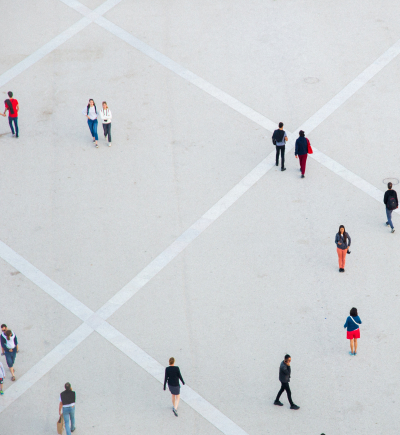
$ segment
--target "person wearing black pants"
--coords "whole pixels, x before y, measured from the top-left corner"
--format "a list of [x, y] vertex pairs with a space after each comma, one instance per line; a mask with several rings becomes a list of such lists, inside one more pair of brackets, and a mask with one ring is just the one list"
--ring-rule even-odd
[[276, 166], [280, 165], [279, 164], [279, 153], [281, 156], [281, 171], [285, 171], [286, 169], [284, 163], [285, 165], [285, 144], [288, 139], [286, 133], [283, 129], [283, 124], [281, 121], [279, 124], [279, 129], [275, 130], [272, 137], [272, 141], [273, 143], [276, 147]]
[[281, 363], [279, 373], [279, 379], [281, 383], [281, 388], [278, 393], [274, 403], [274, 405], [283, 406], [283, 404], [279, 401], [280, 397], [285, 390], [287, 394], [290, 405], [290, 409], [296, 410], [301, 408], [293, 403], [291, 395], [291, 391], [289, 385], [291, 374], [291, 369], [290, 365], [291, 361], [291, 355], [286, 354], [284, 359]]

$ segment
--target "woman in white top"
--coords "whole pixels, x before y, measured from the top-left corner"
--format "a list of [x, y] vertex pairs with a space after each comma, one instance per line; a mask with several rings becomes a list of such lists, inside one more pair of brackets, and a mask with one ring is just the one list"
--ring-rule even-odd
[[98, 148], [98, 142], [97, 144], [98, 139], [97, 128], [98, 127], [97, 112], [96, 106], [93, 99], [89, 99], [89, 103], [85, 109], [83, 109], [82, 113], [86, 116], [88, 120], [88, 124], [90, 131], [92, 135], [93, 141], [95, 144], [96, 148]]
[[112, 142], [111, 137], [111, 124], [112, 114], [105, 101], [103, 101], [102, 106], [100, 113], [102, 119], [104, 134], [104, 135], [107, 140], [107, 134], [108, 136], [108, 146], [111, 146]]

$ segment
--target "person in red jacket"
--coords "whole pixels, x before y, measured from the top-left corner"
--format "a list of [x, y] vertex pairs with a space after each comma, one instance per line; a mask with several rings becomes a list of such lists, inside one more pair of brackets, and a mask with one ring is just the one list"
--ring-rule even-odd
[[[9, 124], [11, 129], [12, 135], [18, 138], [19, 136], [18, 122], [18, 118], [19, 104], [17, 100], [13, 98], [13, 94], [10, 90], [8, 93], [9, 99], [8, 99], [4, 101], [5, 105], [5, 110], [2, 116], [6, 117], [6, 112], [8, 111]], [[15, 128], [15, 132], [14, 130], [13, 125], [14, 123]]]

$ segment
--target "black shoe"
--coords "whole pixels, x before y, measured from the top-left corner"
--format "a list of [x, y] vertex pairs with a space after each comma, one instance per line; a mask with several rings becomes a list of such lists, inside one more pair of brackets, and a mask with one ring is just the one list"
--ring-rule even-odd
[[305, 178], [305, 175], [303, 174], [302, 173], [301, 178]]
[[341, 268], [339, 268], [339, 272], [342, 272], [344, 270]]
[[71, 432], [74, 432], [76, 428], [72, 429], [71, 428]]
[[279, 400], [275, 400], [274, 403], [274, 405], [283, 406], [283, 402], [282, 404]]
[[345, 269], [343, 267], [342, 272], [345, 272]]
[[276, 166], [279, 166], [279, 163], [277, 161]]
[[281, 168], [281, 171], [285, 171], [287, 169], [285, 168]]
[[176, 409], [174, 407], [173, 409], [173, 413], [174, 413], [177, 418], [178, 416], [178, 414]]
[[291, 409], [297, 410], [301, 408], [300, 407], [294, 404], [290, 406], [290, 410]]

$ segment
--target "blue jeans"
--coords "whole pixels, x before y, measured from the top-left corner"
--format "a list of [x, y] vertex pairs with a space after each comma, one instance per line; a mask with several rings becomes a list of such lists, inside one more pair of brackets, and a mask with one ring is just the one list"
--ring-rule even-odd
[[66, 433], [66, 435], [71, 435], [71, 430], [75, 430], [75, 406], [71, 407], [63, 407], [62, 410], [64, 418]]
[[390, 226], [392, 230], [394, 227], [392, 221], [392, 211], [394, 210], [390, 210], [386, 208], [387, 222]]
[[[9, 125], [11, 129], [13, 135], [14, 134], [16, 133], [16, 137], [20, 136], [19, 135], [18, 122], [18, 117], [12, 118], [13, 117], [9, 117]], [[14, 122], [15, 128], [15, 132], [12, 123]]]
[[12, 367], [13, 367], [16, 357], [16, 355], [17, 351], [16, 346], [11, 353], [9, 350], [10, 349], [4, 348], [7, 365], [9, 368]]
[[94, 120], [88, 119], [88, 124], [90, 131], [92, 135], [92, 137], [94, 137], [97, 142], [98, 139], [97, 129], [98, 125], [98, 120], [96, 119]]

